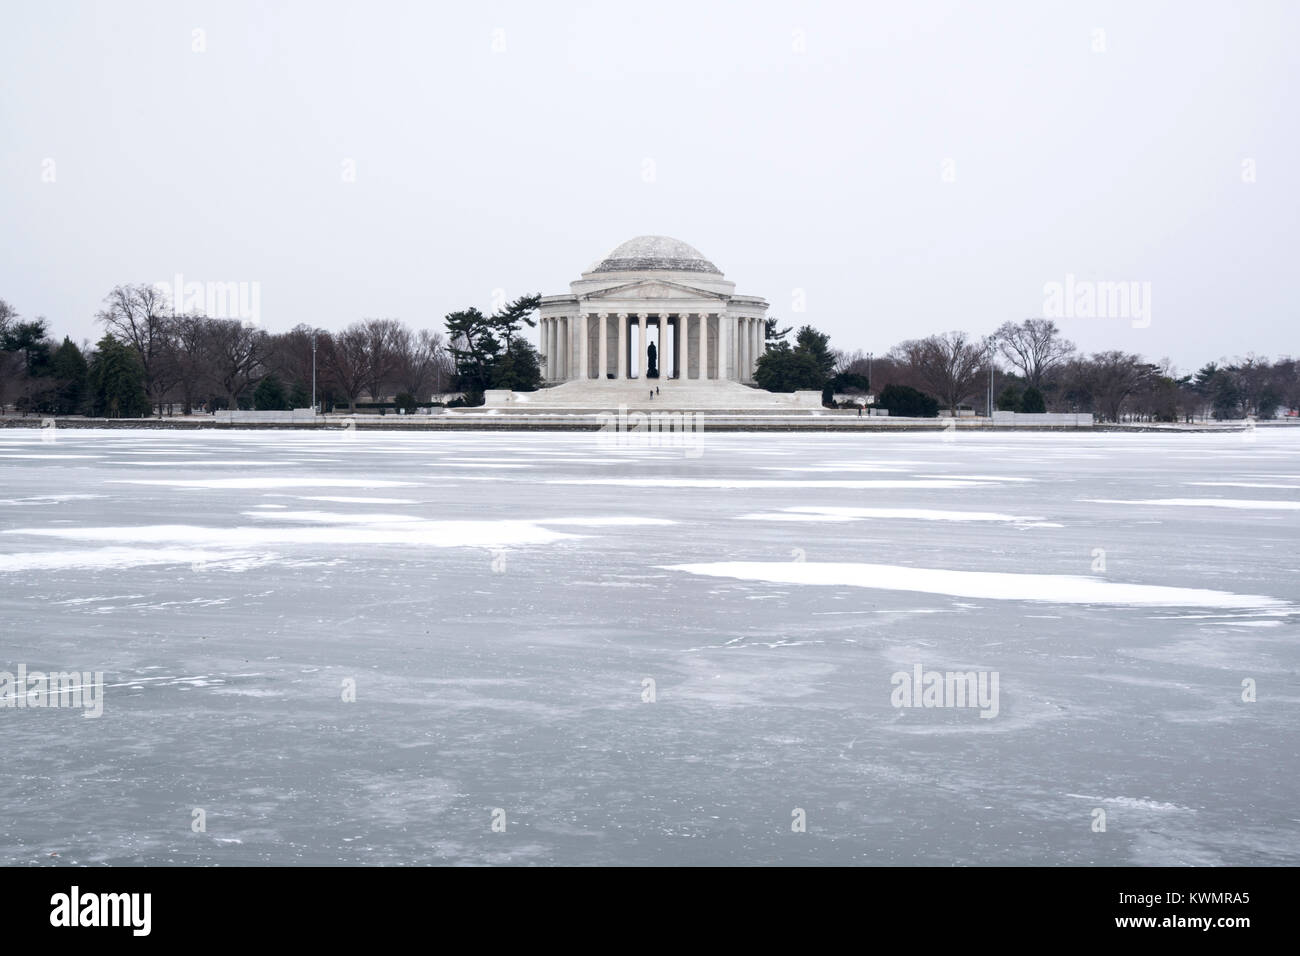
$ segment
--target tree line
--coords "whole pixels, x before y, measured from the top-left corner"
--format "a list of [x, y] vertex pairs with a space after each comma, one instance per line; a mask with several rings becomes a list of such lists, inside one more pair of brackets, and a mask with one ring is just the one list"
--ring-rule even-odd
[[[0, 299], [0, 410], [11, 405], [21, 412], [127, 417], [239, 408], [269, 410], [310, 406], [314, 367], [317, 402], [324, 411], [368, 401], [410, 409], [451, 393], [461, 393], [446, 404], [480, 405], [487, 389], [533, 390], [542, 386], [542, 358], [523, 330], [535, 327], [540, 295], [524, 295], [487, 314], [474, 307], [447, 314], [442, 331], [416, 330], [393, 318], [362, 319], [335, 333], [303, 323], [284, 333], [270, 333], [249, 322], [176, 312], [161, 286], [139, 284], [114, 287], [96, 317], [105, 332], [95, 345], [51, 338], [45, 318], [26, 320]], [[1124, 351], [1080, 352], [1051, 320], [1035, 318], [1005, 323], [989, 337], [954, 331], [901, 342], [879, 357], [833, 349], [828, 335], [807, 324], [796, 331], [770, 317], [755, 374], [756, 386], [772, 391], [821, 390], [825, 404], [860, 405], [873, 392], [876, 404], [895, 415], [934, 416], [942, 409], [988, 411], [990, 383], [995, 409], [1026, 412], [1090, 412], [1105, 421], [1270, 418], [1300, 406], [1300, 360], [1254, 356], [1205, 364], [1193, 374], [1179, 373], [1167, 360], [1156, 363]]]
[[235, 409], [278, 410], [311, 406], [314, 369], [316, 400], [325, 411], [344, 406], [353, 411], [359, 402], [389, 403], [407, 410], [454, 391], [466, 393], [452, 404], [481, 404], [485, 388], [534, 389], [542, 384], [538, 352], [519, 334], [524, 326], [532, 326], [540, 296], [524, 296], [489, 316], [473, 308], [446, 316], [445, 331], [416, 330], [392, 318], [363, 319], [335, 333], [302, 323], [287, 332], [270, 333], [247, 321], [175, 313], [165, 289], [140, 283], [113, 288], [96, 318], [105, 331], [95, 345], [51, 338], [46, 318], [24, 320], [10, 304], [0, 299], [0, 410], [10, 405], [22, 413], [127, 417]]
[[992, 382], [995, 410], [1030, 412], [1090, 412], [1103, 421], [1192, 421], [1198, 419], [1272, 418], [1300, 406], [1300, 361], [1287, 356], [1274, 361], [1253, 354], [1230, 361], [1208, 362], [1192, 374], [1181, 373], [1167, 360], [1154, 363], [1135, 353], [1112, 350], [1083, 354], [1065, 337], [1052, 319], [1032, 318], [1019, 323], [1006, 322], [991, 335], [979, 337], [958, 330], [900, 342], [880, 357], [831, 349], [827, 336], [808, 326], [799, 329], [792, 344], [786, 340], [792, 329], [780, 329], [776, 320], [768, 320], [767, 350], [759, 360], [755, 381], [769, 390], [821, 389], [829, 404], [832, 393], [848, 395], [843, 404], [854, 404], [871, 389], [878, 404], [895, 414], [933, 416], [943, 407], [956, 415], [963, 407], [987, 413], [989, 388]]

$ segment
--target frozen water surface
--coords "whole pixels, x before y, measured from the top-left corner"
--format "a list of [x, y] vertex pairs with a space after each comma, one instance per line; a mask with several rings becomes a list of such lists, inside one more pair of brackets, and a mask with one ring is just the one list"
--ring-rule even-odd
[[[11, 864], [826, 863], [935, 864], [1300, 864], [1300, 496], [1300, 428], [1239, 434], [709, 434], [700, 449], [614, 447], [583, 433], [0, 431], [0, 669], [104, 671], [103, 717], [68, 709], [0, 709], [0, 862]], [[969, 708], [894, 708], [891, 675], [923, 670], [997, 672], [1001, 702], [992, 720]], [[807, 833], [791, 832], [796, 807], [806, 813]], [[191, 832], [194, 809], [206, 811], [206, 832]], [[1259, 699], [1243, 702], [1243, 680], [1254, 680]], [[1106, 832], [1092, 832], [1094, 810], [1106, 812]]]

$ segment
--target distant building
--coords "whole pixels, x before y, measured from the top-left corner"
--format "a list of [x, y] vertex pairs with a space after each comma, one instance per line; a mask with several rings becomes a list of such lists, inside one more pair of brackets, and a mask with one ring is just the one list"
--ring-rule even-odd
[[548, 383], [609, 379], [691, 380], [750, 383], [765, 342], [765, 320], [768, 304], [763, 298], [738, 295], [716, 266], [690, 245], [667, 236], [643, 236], [624, 242], [571, 283], [569, 295], [543, 296], [540, 308], [540, 351], [545, 358], [543, 374]]

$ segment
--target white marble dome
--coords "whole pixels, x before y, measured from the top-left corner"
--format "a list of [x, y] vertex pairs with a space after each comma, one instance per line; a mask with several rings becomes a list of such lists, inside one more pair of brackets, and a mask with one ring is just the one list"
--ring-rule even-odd
[[588, 270], [588, 274], [619, 272], [664, 271], [707, 273], [721, 276], [722, 272], [696, 249], [685, 242], [666, 236], [639, 236], [623, 243]]

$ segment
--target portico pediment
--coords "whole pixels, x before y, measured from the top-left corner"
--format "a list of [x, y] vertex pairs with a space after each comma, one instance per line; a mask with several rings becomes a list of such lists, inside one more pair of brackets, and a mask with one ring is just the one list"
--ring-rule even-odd
[[644, 279], [588, 293], [582, 298], [591, 299], [616, 299], [625, 298], [638, 299], [695, 300], [704, 299], [725, 302], [726, 296], [715, 292], [661, 279]]

